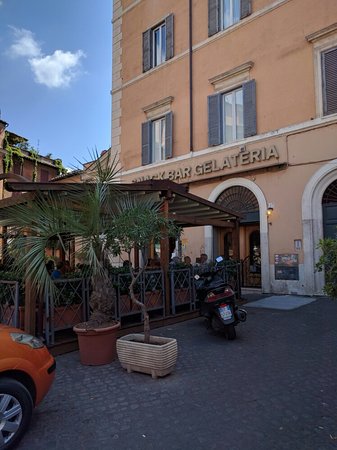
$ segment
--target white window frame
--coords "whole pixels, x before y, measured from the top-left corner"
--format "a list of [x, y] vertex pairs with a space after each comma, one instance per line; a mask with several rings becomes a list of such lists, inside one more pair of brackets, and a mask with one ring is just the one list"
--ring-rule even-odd
[[[227, 0], [221, 0], [220, 3], [220, 30], [224, 30], [232, 26], [240, 21], [240, 0], [228, 0], [230, 3], [230, 15], [229, 13], [230, 18], [230, 22], [226, 27], [225, 24], [225, 1]], [[238, 4], [238, 8], [239, 14], [237, 20], [234, 17], [234, 3], [237, 2]]]
[[315, 88], [316, 112], [316, 116], [320, 118], [327, 117], [324, 113], [323, 102], [323, 82], [322, 59], [322, 54], [327, 51], [337, 47], [337, 34], [334, 34], [321, 39], [320, 39], [313, 43], [314, 59], [314, 66]]
[[[153, 163], [165, 160], [165, 136], [166, 126], [165, 117], [162, 117], [152, 121], [151, 126], [152, 139], [151, 140], [151, 162]], [[159, 132], [162, 140], [157, 141], [158, 146], [156, 149], [156, 141], [155, 136], [156, 138], [157, 124], [160, 128]], [[158, 151], [157, 149], [160, 145], [160, 150]]]
[[[152, 30], [152, 67], [154, 67], [158, 66], [164, 62], [166, 61], [166, 26], [165, 22], [163, 22]], [[156, 33], [159, 32], [158, 36], [159, 38], [159, 49], [157, 49], [156, 42]]]
[[[243, 91], [242, 86], [238, 87], [238, 88], [222, 93], [222, 118], [223, 122], [222, 127], [223, 127], [222, 134], [222, 143], [227, 144], [243, 139], [243, 136], [239, 137], [237, 135], [237, 106], [236, 101], [232, 103], [232, 116], [231, 116], [233, 120], [232, 127], [232, 140], [226, 140], [226, 126], [225, 119], [226, 121], [225, 106], [225, 97], [230, 94], [232, 94], [235, 99], [236, 97], [236, 93], [240, 91], [242, 91], [241, 92], [243, 96]], [[242, 123], [243, 121], [243, 110], [242, 112]]]

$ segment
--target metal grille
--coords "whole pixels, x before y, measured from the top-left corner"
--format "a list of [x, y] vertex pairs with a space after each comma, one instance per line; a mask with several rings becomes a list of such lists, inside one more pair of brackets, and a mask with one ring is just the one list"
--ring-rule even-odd
[[89, 280], [85, 279], [61, 279], [54, 282], [57, 288], [56, 292], [50, 293], [45, 297], [45, 316], [44, 323], [46, 342], [47, 346], [55, 343], [55, 332], [67, 329], [71, 329], [74, 325], [87, 320], [89, 311]]
[[[161, 270], [144, 271], [135, 285], [134, 288], [135, 295], [138, 300], [145, 304], [147, 311], [152, 311], [159, 310], [164, 317], [164, 299], [163, 274]], [[116, 287], [118, 303], [117, 310], [117, 317], [119, 320], [124, 317], [142, 313], [138, 306], [133, 304], [129, 294], [128, 288], [131, 282], [131, 276], [127, 273], [124, 274], [118, 274], [117, 278], [114, 279], [114, 283]]]
[[243, 214], [251, 212], [259, 211], [259, 206], [256, 198], [252, 191], [245, 187], [241, 186], [232, 186], [224, 191], [218, 198], [215, 203], [220, 205], [224, 208], [227, 208], [239, 213]]
[[15, 281], [8, 281], [0, 280], [0, 323], [17, 327], [20, 327], [19, 314], [19, 282]]
[[335, 203], [337, 203], [337, 180], [335, 180], [335, 181], [331, 183], [325, 191], [322, 200], [322, 204]]
[[143, 274], [143, 282], [144, 288], [142, 294], [143, 301], [148, 311], [164, 307], [164, 298], [163, 279], [163, 275], [161, 270], [156, 271], [152, 270], [150, 271], [145, 271]]
[[171, 300], [172, 314], [176, 314], [176, 307], [182, 305], [189, 305], [189, 309], [192, 310], [193, 306], [192, 297], [193, 299], [191, 284], [191, 270], [188, 268], [184, 269], [174, 269], [169, 272]]

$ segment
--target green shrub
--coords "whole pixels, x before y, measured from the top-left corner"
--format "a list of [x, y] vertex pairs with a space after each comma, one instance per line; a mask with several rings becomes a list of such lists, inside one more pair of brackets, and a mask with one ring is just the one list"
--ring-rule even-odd
[[320, 240], [317, 248], [321, 250], [322, 254], [317, 263], [316, 264], [316, 270], [320, 272], [324, 270], [325, 276], [325, 284], [323, 289], [324, 293], [333, 298], [337, 298], [337, 239], [330, 238], [326, 238]]

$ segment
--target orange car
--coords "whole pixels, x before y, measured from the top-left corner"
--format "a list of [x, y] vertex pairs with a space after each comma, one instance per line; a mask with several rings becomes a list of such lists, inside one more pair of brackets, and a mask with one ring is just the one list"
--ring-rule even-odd
[[15, 328], [0, 324], [0, 449], [10, 449], [19, 441], [28, 427], [34, 407], [39, 404], [48, 391], [55, 377], [55, 360], [41, 341], [35, 337]]

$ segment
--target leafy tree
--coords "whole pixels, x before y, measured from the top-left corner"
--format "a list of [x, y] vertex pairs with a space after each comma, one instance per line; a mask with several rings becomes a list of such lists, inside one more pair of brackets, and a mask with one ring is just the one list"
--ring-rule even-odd
[[131, 282], [129, 286], [129, 291], [132, 302], [139, 307], [142, 311], [144, 319], [144, 342], [150, 343], [150, 333], [149, 316], [145, 304], [136, 299], [134, 289], [137, 281], [145, 270], [147, 266], [149, 245], [152, 242], [157, 242], [166, 237], [177, 237], [180, 232], [180, 228], [175, 225], [172, 221], [163, 216], [161, 209], [162, 205], [151, 196], [144, 196], [138, 197], [134, 195], [125, 195], [120, 198], [116, 205], [116, 215], [113, 226], [108, 235], [108, 240], [111, 241], [111, 247], [115, 255], [119, 255], [126, 251], [130, 262], [132, 250], [136, 248], [140, 250], [144, 264], [141, 268], [136, 268], [129, 264], [131, 278]]

